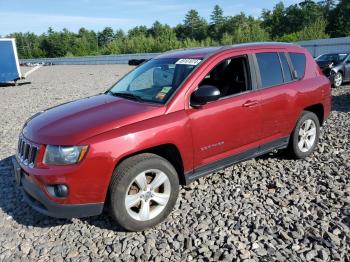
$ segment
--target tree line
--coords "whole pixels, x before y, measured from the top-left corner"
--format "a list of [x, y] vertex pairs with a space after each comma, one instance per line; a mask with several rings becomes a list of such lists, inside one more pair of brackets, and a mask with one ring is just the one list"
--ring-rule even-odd
[[61, 31], [55, 31], [50, 27], [46, 33], [39, 35], [30, 32], [24, 33], [13, 33], [6, 37], [15, 37], [20, 58], [59, 57], [136, 53], [163, 52], [171, 49], [204, 46], [227, 45], [236, 43], [262, 41], [283, 41], [288, 42], [335, 37], [350, 36], [350, 0], [325, 0], [318, 2], [310, 0], [305, 0], [297, 4], [286, 6], [281, 1], [271, 10], [263, 10], [260, 18], [255, 18], [244, 13], [233, 16], [225, 16], [224, 11], [219, 5], [215, 5], [210, 17], [210, 22], [205, 19], [195, 10], [189, 10], [186, 14], [183, 22], [174, 27], [155, 21], [151, 27], [141, 25], [133, 28], [126, 32], [119, 29], [115, 30], [108, 26], [99, 32], [82, 28], [76, 33], [65, 29]]

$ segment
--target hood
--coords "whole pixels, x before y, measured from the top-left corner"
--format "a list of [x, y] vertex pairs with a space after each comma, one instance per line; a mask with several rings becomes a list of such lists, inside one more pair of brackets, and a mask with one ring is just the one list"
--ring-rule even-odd
[[105, 94], [95, 96], [63, 104], [59, 106], [50, 109], [34, 117], [28, 121], [23, 130], [24, 137], [36, 143], [42, 144], [63, 145], [75, 145], [91, 137], [119, 127], [157, 116], [164, 113], [165, 107], [146, 103], [142, 103], [126, 99]]

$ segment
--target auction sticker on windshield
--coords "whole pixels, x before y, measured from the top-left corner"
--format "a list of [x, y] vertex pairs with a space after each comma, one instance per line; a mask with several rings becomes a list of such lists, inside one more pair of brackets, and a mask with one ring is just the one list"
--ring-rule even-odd
[[156, 99], [159, 100], [163, 100], [167, 94], [171, 89], [171, 87], [169, 86], [165, 86], [167, 87], [163, 87], [161, 91], [156, 95]]
[[202, 61], [199, 59], [179, 59], [176, 63], [176, 64], [189, 65], [194, 65], [194, 66], [199, 64]]

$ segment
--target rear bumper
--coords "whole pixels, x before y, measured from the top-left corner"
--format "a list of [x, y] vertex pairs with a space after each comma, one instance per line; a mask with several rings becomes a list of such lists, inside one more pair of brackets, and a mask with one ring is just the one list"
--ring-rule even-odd
[[23, 192], [25, 201], [35, 210], [45, 215], [58, 218], [77, 218], [93, 216], [101, 214], [103, 210], [104, 205], [103, 203], [83, 204], [61, 204], [51, 201], [47, 196], [40, 187], [33, 182], [28, 179], [28, 175], [24, 173], [14, 156], [12, 159], [16, 181], [21, 188]]

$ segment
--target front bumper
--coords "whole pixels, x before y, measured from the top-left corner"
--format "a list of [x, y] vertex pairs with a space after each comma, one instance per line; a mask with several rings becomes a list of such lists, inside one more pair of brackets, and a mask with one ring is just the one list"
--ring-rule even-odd
[[331, 83], [334, 84], [335, 73], [330, 73], [332, 74], [328, 75], [328, 77]]
[[323, 68], [321, 69], [326, 77], [328, 77], [331, 83], [334, 83], [334, 78], [336, 73], [330, 68]]
[[325, 76], [330, 77], [331, 73], [331, 68], [327, 68], [329, 67], [325, 68], [321, 68], [321, 69]]
[[60, 204], [50, 200], [40, 187], [33, 182], [29, 179], [29, 175], [24, 172], [21, 167], [18, 163], [16, 158], [13, 156], [12, 161], [17, 185], [20, 186], [23, 192], [25, 201], [34, 209], [39, 212], [45, 215], [58, 218], [77, 218], [93, 216], [101, 214], [103, 210], [104, 205], [103, 203], [83, 204]]

